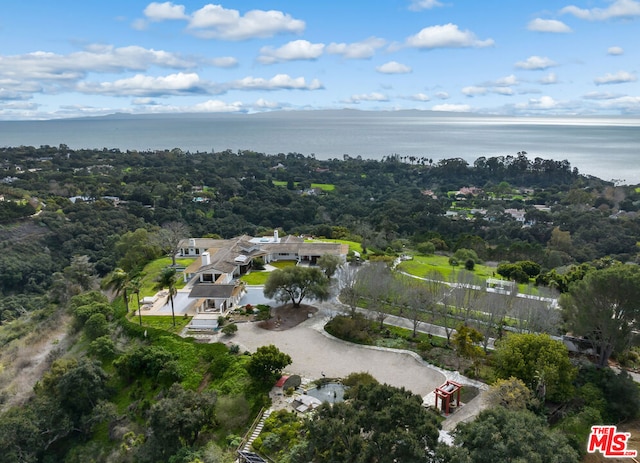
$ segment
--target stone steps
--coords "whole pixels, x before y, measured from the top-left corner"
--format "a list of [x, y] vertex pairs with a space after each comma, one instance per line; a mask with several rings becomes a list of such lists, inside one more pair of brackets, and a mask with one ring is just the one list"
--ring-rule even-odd
[[246, 443], [243, 449], [245, 451], [251, 451], [251, 446], [253, 442], [260, 434], [264, 426], [264, 423], [273, 411], [272, 409], [267, 409], [264, 413], [262, 417], [249, 438], [248, 438]]

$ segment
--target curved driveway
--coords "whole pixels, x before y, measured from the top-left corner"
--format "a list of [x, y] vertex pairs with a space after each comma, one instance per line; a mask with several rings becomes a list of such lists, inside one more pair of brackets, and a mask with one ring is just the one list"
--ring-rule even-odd
[[255, 323], [238, 324], [238, 332], [230, 341], [245, 350], [254, 352], [258, 347], [271, 344], [291, 356], [293, 362], [285, 371], [313, 380], [320, 378], [323, 374], [327, 377], [342, 378], [353, 372], [368, 372], [380, 382], [407, 389], [425, 398], [432, 394], [433, 390], [445, 381], [445, 375], [407, 353], [379, 349], [361, 346], [339, 340], [325, 333], [323, 327], [328, 320], [326, 312], [321, 309], [310, 319], [293, 328], [283, 331], [271, 331], [262, 329]]

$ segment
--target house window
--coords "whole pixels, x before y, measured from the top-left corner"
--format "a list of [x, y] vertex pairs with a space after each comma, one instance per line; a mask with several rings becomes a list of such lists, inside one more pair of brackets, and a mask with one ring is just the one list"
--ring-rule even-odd
[[211, 274], [206, 274], [206, 273], [202, 275], [202, 281], [205, 282], [212, 282], [213, 280], [213, 275]]

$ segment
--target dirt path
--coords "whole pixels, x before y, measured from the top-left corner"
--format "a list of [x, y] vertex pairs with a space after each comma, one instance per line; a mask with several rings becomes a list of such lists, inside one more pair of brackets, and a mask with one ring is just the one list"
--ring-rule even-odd
[[[70, 341], [68, 334], [69, 326], [71, 319], [70, 315], [62, 314], [54, 321], [44, 322], [46, 326], [40, 327], [23, 339], [17, 340], [4, 347], [0, 361], [4, 368], [2, 378], [1, 389], [6, 395], [6, 400], [2, 405], [2, 410], [24, 403], [33, 393], [33, 388], [50, 366], [52, 358], [50, 354], [56, 349], [66, 350]], [[50, 330], [48, 326], [54, 327]]]

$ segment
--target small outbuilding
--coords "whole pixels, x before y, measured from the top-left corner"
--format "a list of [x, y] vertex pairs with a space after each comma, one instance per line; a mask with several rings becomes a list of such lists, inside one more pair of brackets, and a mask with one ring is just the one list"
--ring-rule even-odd
[[275, 387], [285, 390], [292, 388], [298, 388], [301, 384], [301, 377], [298, 375], [284, 375], [276, 382]]
[[[456, 407], [460, 407], [460, 393], [463, 385], [451, 380], [447, 380], [445, 383], [435, 389], [435, 406], [438, 410], [438, 398], [441, 399], [440, 407], [447, 417], [450, 413], [452, 406]], [[451, 400], [455, 395], [455, 404], [452, 404]]]

